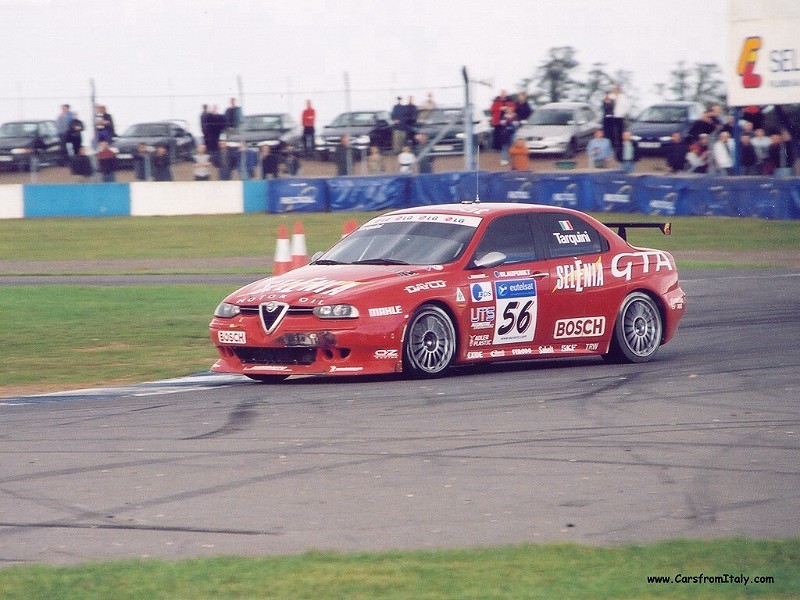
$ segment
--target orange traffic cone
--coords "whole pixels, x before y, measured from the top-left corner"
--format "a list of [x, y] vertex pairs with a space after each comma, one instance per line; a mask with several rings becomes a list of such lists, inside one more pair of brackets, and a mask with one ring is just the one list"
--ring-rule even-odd
[[292, 270], [308, 264], [306, 244], [306, 240], [303, 228], [302, 222], [296, 220], [291, 241], [291, 256]]
[[290, 254], [290, 246], [287, 229], [285, 225], [280, 225], [278, 231], [278, 238], [276, 241], [276, 246], [273, 269], [273, 275], [281, 275], [291, 270], [292, 262]]
[[358, 226], [356, 219], [350, 219], [344, 223], [343, 227], [343, 231], [342, 238], [346, 237], [356, 230]]

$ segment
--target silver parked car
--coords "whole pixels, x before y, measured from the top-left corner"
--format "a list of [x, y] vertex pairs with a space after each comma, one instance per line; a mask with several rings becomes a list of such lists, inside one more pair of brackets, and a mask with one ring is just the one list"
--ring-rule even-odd
[[533, 114], [524, 125], [517, 130], [515, 137], [525, 139], [530, 154], [550, 154], [572, 157], [585, 147], [596, 131], [602, 127], [601, 116], [590, 104], [579, 102], [560, 102], [546, 104], [535, 109]]

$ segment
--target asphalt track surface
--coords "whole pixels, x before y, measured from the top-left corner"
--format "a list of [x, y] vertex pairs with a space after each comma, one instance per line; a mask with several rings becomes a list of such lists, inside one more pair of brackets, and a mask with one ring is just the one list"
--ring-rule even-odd
[[607, 365], [598, 359], [539, 362], [458, 370], [437, 381], [407, 381], [395, 377], [341, 380], [294, 379], [278, 385], [263, 385], [233, 376], [210, 375], [134, 386], [0, 400], [0, 564], [35, 562], [62, 564], [87, 560], [148, 557], [178, 558], [226, 554], [260, 555], [298, 553], [312, 549], [365, 550], [486, 546], [526, 542], [571, 541], [602, 545], [683, 537], [701, 539], [733, 536], [784, 538], [800, 535], [800, 344], [800, 270], [687, 272], [682, 281], [690, 302], [678, 336], [647, 365]]

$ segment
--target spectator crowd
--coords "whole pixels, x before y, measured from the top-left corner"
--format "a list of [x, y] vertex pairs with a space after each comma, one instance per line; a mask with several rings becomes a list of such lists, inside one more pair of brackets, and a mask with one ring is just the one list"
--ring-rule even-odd
[[[676, 130], [663, 152], [665, 167], [672, 173], [794, 176], [797, 159], [797, 146], [788, 129], [767, 132], [760, 109], [748, 109], [738, 123], [717, 104], [713, 104], [691, 127], [685, 136]], [[298, 176], [302, 168], [301, 159], [315, 159], [316, 112], [311, 101], [307, 100], [300, 116], [302, 131], [300, 150], [289, 144], [252, 148], [236, 141], [235, 133], [242, 124], [243, 114], [234, 97], [222, 113], [217, 106], [203, 105], [200, 120], [201, 139], [194, 152], [193, 176], [196, 181], [229, 180], [237, 173], [240, 179]], [[420, 115], [437, 107], [430, 92], [422, 105], [417, 106], [412, 96], [398, 98], [390, 113], [391, 147], [386, 153], [374, 143], [363, 153], [353, 147], [347, 135], [342, 136], [333, 154], [337, 175], [351, 175], [360, 161], [363, 174], [433, 172], [434, 158], [427, 136], [417, 128]], [[97, 103], [92, 119], [90, 144], [84, 144], [87, 127], [70, 105], [64, 104], [55, 120], [64, 156], [68, 156], [72, 174], [85, 180], [114, 181], [118, 168], [116, 152], [112, 144], [117, 135], [113, 118], [104, 105]], [[589, 168], [617, 168], [628, 173], [633, 172], [642, 154], [626, 125], [631, 105], [619, 86], [613, 86], [605, 95], [598, 109], [604, 121], [585, 148]], [[511, 96], [503, 89], [485, 110], [491, 129], [491, 149], [499, 154], [500, 165], [513, 170], [526, 171], [531, 169], [529, 150], [517, 133], [535, 111], [524, 91]], [[172, 166], [175, 158], [166, 144], [152, 148], [141, 144], [133, 156], [134, 173], [137, 180], [168, 181], [173, 179]]]

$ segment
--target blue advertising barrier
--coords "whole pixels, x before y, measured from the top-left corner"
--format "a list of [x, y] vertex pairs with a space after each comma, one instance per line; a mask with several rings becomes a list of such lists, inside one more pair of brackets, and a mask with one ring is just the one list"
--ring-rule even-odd
[[590, 179], [592, 183], [593, 195], [592, 210], [607, 212], [631, 213], [637, 211], [636, 193], [639, 187], [640, 176], [618, 172], [605, 172], [592, 175]]
[[327, 180], [328, 202], [330, 211], [373, 211], [402, 208], [409, 206], [409, 175], [389, 175], [388, 176], [338, 177]]
[[757, 178], [732, 178], [729, 184], [734, 192], [736, 200], [736, 215], [742, 217], [755, 217], [765, 219], [778, 219], [782, 220], [791, 218], [791, 186], [790, 181], [765, 177]]
[[569, 174], [543, 173], [538, 176], [539, 190], [538, 199], [541, 204], [570, 208], [586, 211], [592, 209], [593, 200], [592, 199], [591, 178], [590, 174], [583, 174], [573, 173]]
[[477, 196], [482, 200], [489, 198], [489, 185], [491, 173], [483, 171], [473, 171], [469, 172], [454, 172], [435, 174], [426, 174], [410, 177], [410, 206], [419, 206], [459, 202], [467, 200], [475, 200]]
[[683, 191], [686, 185], [684, 178], [643, 175], [638, 179], [637, 200], [637, 212], [648, 214], [666, 216], [678, 215], [682, 209], [681, 202]]
[[489, 188], [487, 201], [496, 202], [529, 203], [534, 204], [539, 202], [538, 196], [539, 192], [538, 176], [534, 173], [526, 171], [509, 171], [492, 174], [489, 181]]
[[74, 217], [97, 216], [127, 216], [131, 214], [131, 202], [130, 189], [128, 183], [93, 183], [91, 184], [32, 184], [23, 186], [24, 217]]
[[702, 176], [700, 177], [683, 179], [683, 188], [681, 196], [681, 204], [678, 214], [693, 216], [736, 216], [738, 199], [735, 187], [727, 178]]
[[303, 212], [325, 212], [330, 210], [327, 180], [321, 179], [285, 178], [287, 179], [275, 179], [266, 181], [267, 212], [274, 213]]

